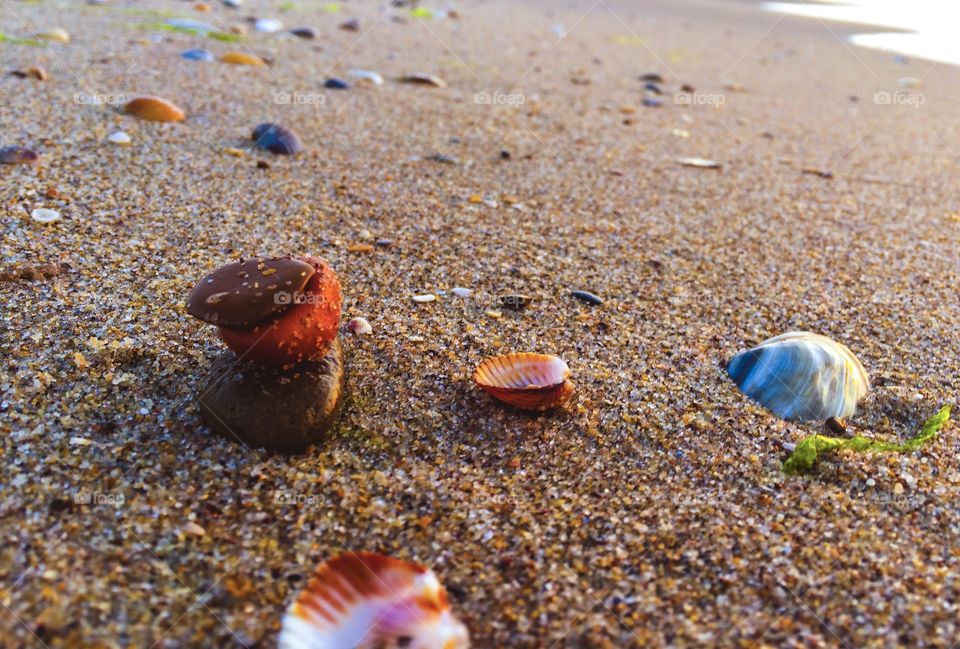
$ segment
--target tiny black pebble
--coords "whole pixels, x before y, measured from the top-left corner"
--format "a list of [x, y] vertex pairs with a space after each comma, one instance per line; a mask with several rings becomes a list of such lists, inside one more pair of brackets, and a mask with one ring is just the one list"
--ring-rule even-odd
[[579, 290], [571, 291], [571, 295], [591, 305], [599, 305], [603, 303], [603, 299], [587, 291]]
[[349, 84], [345, 81], [341, 79], [337, 78], [329, 78], [324, 82], [324, 87], [330, 89], [340, 89], [342, 90], [349, 89]]

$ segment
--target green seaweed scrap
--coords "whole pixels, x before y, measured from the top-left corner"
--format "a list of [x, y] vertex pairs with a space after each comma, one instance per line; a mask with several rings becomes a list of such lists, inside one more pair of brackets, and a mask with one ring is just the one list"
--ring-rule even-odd
[[945, 405], [924, 423], [919, 433], [900, 444], [875, 440], [859, 435], [849, 438], [839, 438], [815, 434], [803, 439], [783, 464], [783, 471], [788, 475], [794, 475], [811, 469], [816, 462], [819, 454], [825, 452], [843, 450], [850, 450], [858, 452], [912, 452], [935, 437], [950, 419], [952, 405]]
[[0, 43], [7, 43], [17, 45], [43, 46], [45, 43], [39, 40], [15, 37], [0, 32]]
[[212, 31], [196, 28], [186, 27], [164, 23], [146, 23], [144, 24], [132, 24], [131, 27], [160, 31], [183, 33], [199, 36], [204, 36], [225, 42], [237, 42], [242, 40], [242, 36], [224, 32]]

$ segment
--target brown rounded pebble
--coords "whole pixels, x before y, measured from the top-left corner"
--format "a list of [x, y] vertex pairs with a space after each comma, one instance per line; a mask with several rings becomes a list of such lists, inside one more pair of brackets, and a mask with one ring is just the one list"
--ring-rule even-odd
[[236, 326], [247, 326], [261, 322], [286, 309], [292, 304], [292, 296], [302, 292], [308, 281], [317, 272], [310, 264], [294, 258], [279, 258], [275, 259], [251, 259], [226, 264], [204, 277], [189, 294], [187, 302], [188, 312], [196, 318], [215, 325]]
[[298, 452], [313, 444], [322, 442], [335, 422], [342, 400], [345, 382], [344, 353], [339, 340], [335, 340], [328, 354], [320, 360], [303, 364], [292, 370], [269, 368], [249, 363], [238, 363], [233, 355], [223, 355], [213, 362], [205, 384], [197, 398], [201, 414], [210, 428], [223, 437], [254, 447], [290, 453]]

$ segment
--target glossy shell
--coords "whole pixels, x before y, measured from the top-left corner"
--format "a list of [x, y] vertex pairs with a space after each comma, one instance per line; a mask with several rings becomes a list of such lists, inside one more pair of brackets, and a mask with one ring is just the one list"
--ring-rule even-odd
[[304, 147], [297, 135], [288, 129], [273, 123], [264, 123], [257, 126], [252, 133], [252, 138], [256, 146], [270, 151], [274, 153], [291, 155], [302, 151]]
[[574, 387], [569, 378], [570, 372], [566, 363], [556, 356], [530, 353], [514, 353], [487, 359], [474, 370], [473, 379], [479, 387], [495, 398], [521, 409], [541, 411], [557, 407], [569, 399], [573, 392]]
[[128, 113], [149, 121], [166, 122], [175, 122], [183, 120], [185, 115], [181, 109], [166, 99], [152, 96], [143, 96], [132, 99], [124, 105], [124, 112]]
[[751, 349], [737, 354], [730, 362], [727, 369], [729, 375], [745, 394], [784, 419], [796, 421], [823, 421], [833, 417], [847, 417], [854, 414], [857, 402], [866, 394], [870, 387], [869, 378], [861, 363], [846, 346], [820, 335], [804, 332], [791, 332], [770, 339]]
[[243, 65], [259, 67], [265, 65], [264, 60], [255, 55], [243, 52], [235, 51], [230, 51], [223, 54], [220, 60], [225, 63], [237, 65]]
[[220, 326], [220, 337], [240, 358], [264, 365], [279, 366], [288, 366], [320, 358], [328, 352], [338, 332], [342, 301], [339, 281], [333, 269], [323, 260], [311, 257], [302, 258], [317, 270], [308, 280], [302, 293], [292, 297], [293, 304], [274, 318], [245, 327]]
[[319, 566], [312, 578], [284, 615], [278, 642], [279, 649], [366, 649], [404, 647], [411, 649], [465, 649], [470, 646], [468, 630], [451, 612], [446, 591], [431, 570], [416, 564], [373, 553], [346, 553], [329, 560]]

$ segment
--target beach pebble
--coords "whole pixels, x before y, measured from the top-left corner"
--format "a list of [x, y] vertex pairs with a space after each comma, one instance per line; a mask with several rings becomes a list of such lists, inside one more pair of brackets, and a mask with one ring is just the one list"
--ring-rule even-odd
[[591, 305], [599, 305], [603, 303], [603, 299], [590, 292], [582, 290], [573, 290], [571, 295]]
[[349, 89], [349, 84], [345, 81], [341, 79], [337, 78], [328, 78], [324, 83], [324, 87], [330, 89]]
[[376, 240], [375, 243], [378, 247], [390, 247], [393, 243], [392, 239], [381, 238]]
[[255, 142], [255, 146], [265, 149], [278, 154], [292, 155], [302, 151], [304, 147], [296, 134], [280, 125], [272, 123], [264, 123], [257, 126], [252, 133], [252, 138]]
[[258, 32], [267, 33], [274, 33], [280, 31], [283, 27], [282, 23], [280, 20], [269, 18], [261, 18], [254, 21], [254, 30]]
[[239, 441], [249, 446], [293, 453], [325, 440], [336, 419], [342, 400], [344, 381], [344, 361], [342, 347], [337, 339], [324, 359], [301, 364], [290, 370], [265, 367], [246, 362], [238, 364], [235, 356], [226, 354], [215, 360], [198, 396], [199, 410], [205, 421], [214, 432], [233, 442]]
[[122, 131], [117, 131], [108, 136], [108, 141], [120, 145], [127, 145], [131, 143], [131, 138], [126, 132]]
[[298, 27], [290, 30], [291, 34], [303, 39], [308, 40], [312, 40], [316, 38], [317, 34], [316, 30], [310, 27]]
[[340, 24], [340, 29], [348, 31], [357, 31], [361, 28], [361, 23], [360, 18], [354, 17]]
[[664, 103], [660, 100], [655, 98], [649, 97], [644, 97], [642, 100], [642, 104], [647, 107], [661, 107]]
[[70, 40], [70, 36], [68, 32], [61, 28], [49, 28], [36, 33], [35, 37], [40, 39], [64, 43], [68, 43]]
[[34, 151], [24, 147], [14, 145], [10, 146], [0, 147], [0, 164], [37, 164], [40, 160], [40, 155]]
[[453, 294], [459, 297], [468, 297], [473, 293], [472, 289], [461, 287], [454, 287], [451, 291]]
[[364, 335], [372, 333], [372, 328], [369, 322], [365, 318], [357, 317], [350, 320], [347, 325], [347, 330], [356, 335]]
[[383, 85], [384, 81], [381, 75], [374, 71], [354, 69], [349, 71], [348, 75], [368, 82], [378, 86]]
[[399, 79], [400, 82], [420, 85], [424, 85], [441, 88], [446, 87], [446, 82], [441, 78], [435, 75], [424, 73], [418, 73], [410, 75], [404, 76]]
[[55, 222], [61, 220], [61, 214], [56, 210], [45, 208], [36, 208], [31, 213], [32, 220], [36, 222], [45, 224]]
[[639, 77], [641, 81], [661, 84], [665, 82], [664, 77], [657, 73], [647, 73]]
[[427, 303], [432, 302], [436, 300], [436, 296], [433, 294], [423, 294], [419, 295], [415, 295], [413, 298], [413, 301], [419, 303]]
[[238, 8], [242, 6], [242, 0], [223, 0], [223, 4], [228, 7], [233, 8]]
[[201, 48], [194, 48], [186, 50], [181, 53], [181, 57], [188, 60], [210, 62], [214, 60], [215, 58], [212, 52]]
[[652, 93], [658, 95], [662, 94], [661, 89], [656, 83], [650, 82], [644, 83], [644, 91]]

